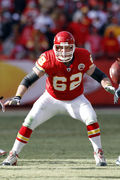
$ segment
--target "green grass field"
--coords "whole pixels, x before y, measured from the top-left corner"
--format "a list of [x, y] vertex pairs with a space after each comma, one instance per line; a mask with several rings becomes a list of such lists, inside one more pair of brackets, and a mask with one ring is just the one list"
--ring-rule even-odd
[[[120, 110], [111, 109], [103, 110], [96, 110], [98, 117], [99, 124], [101, 128], [101, 133], [102, 143], [104, 151], [108, 166], [104, 167], [96, 167], [95, 162], [93, 156], [93, 150], [91, 145], [87, 137], [87, 133], [86, 128], [80, 121], [74, 120], [67, 116], [57, 116], [51, 119], [37, 128], [33, 133], [31, 138], [28, 144], [24, 148], [20, 155], [17, 167], [8, 167], [0, 166], [0, 180], [39, 180], [37, 179], [44, 180], [62, 180], [60, 179], [69, 180], [112, 180], [116, 180], [120, 179], [120, 167], [116, 166], [115, 161], [119, 154], [120, 156]], [[4, 149], [8, 152], [12, 147], [18, 131], [28, 111], [13, 111], [8, 112], [4, 113], [0, 112], [0, 149]], [[0, 164], [4, 159], [5, 157], [0, 158]]]

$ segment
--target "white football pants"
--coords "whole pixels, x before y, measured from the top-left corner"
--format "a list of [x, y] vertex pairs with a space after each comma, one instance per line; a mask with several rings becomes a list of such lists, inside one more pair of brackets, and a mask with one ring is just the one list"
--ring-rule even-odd
[[25, 119], [23, 126], [25, 126], [33, 130], [38, 126], [49, 119], [57, 114], [65, 114], [71, 116], [72, 118], [80, 120], [87, 125], [97, 122], [97, 119], [96, 114], [94, 110], [91, 105], [91, 103], [87, 100], [83, 94], [73, 100], [69, 101], [63, 101], [53, 98], [46, 90], [43, 95], [35, 102], [32, 108]]

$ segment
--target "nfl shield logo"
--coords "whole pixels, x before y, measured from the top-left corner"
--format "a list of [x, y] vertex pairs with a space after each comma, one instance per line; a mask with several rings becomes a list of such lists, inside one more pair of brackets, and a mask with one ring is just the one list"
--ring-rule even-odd
[[82, 63], [78, 65], [78, 68], [81, 72], [85, 67], [86, 66]]

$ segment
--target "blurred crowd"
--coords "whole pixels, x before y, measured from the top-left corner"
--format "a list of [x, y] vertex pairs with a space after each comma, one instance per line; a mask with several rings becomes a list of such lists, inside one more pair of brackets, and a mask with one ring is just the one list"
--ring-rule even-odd
[[72, 33], [75, 38], [76, 42], [76, 46], [86, 48], [92, 53], [93, 57], [97, 59], [102, 57], [106, 57], [110, 59], [120, 56], [120, 0], [57, 0], [0, 0], [0, 60], [7, 59], [29, 59], [35, 61], [39, 56], [43, 52], [52, 48], [55, 34], [62, 30], [66, 30]]

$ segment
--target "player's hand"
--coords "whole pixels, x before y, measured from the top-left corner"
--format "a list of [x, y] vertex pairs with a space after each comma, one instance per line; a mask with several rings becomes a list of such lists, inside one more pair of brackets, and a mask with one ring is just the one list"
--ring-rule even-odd
[[105, 89], [106, 91], [112, 94], [115, 94], [115, 88], [113, 86], [109, 85], [110, 86], [106, 86]]
[[5, 107], [3, 101], [2, 102], [3, 96], [1, 96], [0, 99], [0, 108], [1, 108], [4, 113], [5, 111]]
[[118, 88], [115, 92], [114, 97], [114, 104], [116, 104], [117, 103], [120, 96], [120, 84]]
[[4, 103], [5, 106], [10, 105], [20, 105], [21, 96], [20, 98], [20, 96], [16, 96], [8, 100]]

